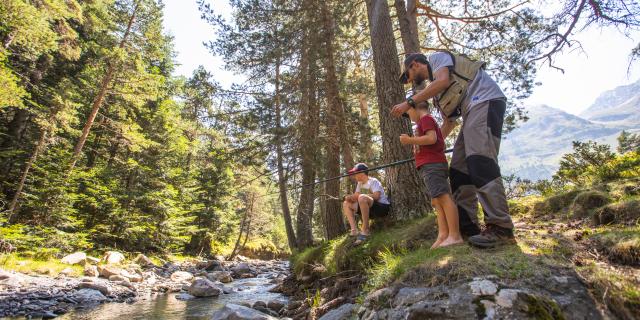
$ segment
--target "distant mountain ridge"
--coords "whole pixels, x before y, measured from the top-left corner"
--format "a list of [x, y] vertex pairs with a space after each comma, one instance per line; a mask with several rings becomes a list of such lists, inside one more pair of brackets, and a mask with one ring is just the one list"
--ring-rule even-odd
[[614, 151], [617, 146], [617, 137], [622, 130], [636, 131], [640, 129], [640, 80], [632, 84], [615, 88], [600, 95], [593, 104], [578, 116], [570, 114], [558, 109], [546, 105], [532, 106], [527, 108], [529, 119], [503, 138], [499, 157], [503, 175], [515, 174], [520, 177], [535, 180], [550, 178], [557, 169], [562, 155], [572, 151], [572, 141], [584, 141], [591, 140], [611, 145]]
[[625, 86], [621, 86], [603, 93], [597, 98], [593, 104], [580, 114], [580, 117], [593, 121], [619, 125], [624, 127], [628, 126], [633, 127], [640, 123], [640, 79], [634, 83]]

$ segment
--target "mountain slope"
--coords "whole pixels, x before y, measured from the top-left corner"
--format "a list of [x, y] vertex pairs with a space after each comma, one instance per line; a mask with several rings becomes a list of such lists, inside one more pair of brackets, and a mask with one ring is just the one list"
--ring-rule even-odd
[[602, 143], [613, 143], [622, 128], [615, 126], [592, 122], [579, 117], [551, 107], [542, 105], [528, 108], [530, 119], [505, 137], [500, 148], [500, 161], [503, 175], [515, 174], [520, 177], [535, 180], [549, 178], [556, 170], [562, 155], [572, 151], [572, 141], [579, 141], [592, 140]]
[[618, 87], [612, 90], [606, 91], [599, 96], [592, 105], [580, 114], [580, 117], [596, 122], [605, 123], [622, 127], [635, 128], [640, 124], [640, 79], [632, 84]]

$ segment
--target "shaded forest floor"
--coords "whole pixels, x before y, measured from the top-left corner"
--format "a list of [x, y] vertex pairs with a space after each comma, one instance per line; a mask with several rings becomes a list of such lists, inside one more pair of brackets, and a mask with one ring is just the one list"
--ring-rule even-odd
[[[517, 244], [483, 251], [466, 245], [432, 250], [428, 248], [437, 236], [433, 215], [383, 230], [378, 228], [365, 245], [354, 247], [351, 239], [345, 236], [306, 250], [292, 257], [297, 290], [289, 291], [302, 303], [288, 315], [298, 318], [310, 315], [316, 318], [345, 303], [354, 303], [350, 311], [362, 318], [441, 317], [464, 318], [471, 316], [481, 318], [486, 317], [568, 319], [609, 317], [624, 319], [636, 319], [640, 312], [640, 189], [637, 178], [563, 193], [548, 197], [530, 196], [510, 203], [516, 226]], [[478, 284], [489, 284], [488, 292], [469, 290]], [[406, 300], [408, 290], [419, 290], [408, 295], [414, 298]]]

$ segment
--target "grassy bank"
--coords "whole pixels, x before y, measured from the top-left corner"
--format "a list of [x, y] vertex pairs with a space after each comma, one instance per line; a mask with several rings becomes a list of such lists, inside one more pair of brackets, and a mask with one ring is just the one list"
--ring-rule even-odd
[[640, 284], [637, 278], [640, 254], [640, 197], [637, 193], [637, 179], [632, 179], [597, 186], [587, 189], [570, 190], [549, 197], [533, 196], [511, 201], [510, 205], [516, 224], [517, 244], [488, 250], [482, 250], [463, 245], [433, 250], [429, 249], [436, 236], [436, 225], [432, 216], [402, 223], [387, 229], [374, 230], [369, 240], [364, 245], [353, 247], [351, 238], [344, 236], [308, 249], [291, 258], [296, 275], [302, 277], [314, 270], [323, 270], [323, 277], [356, 270], [368, 277], [363, 289], [363, 294], [394, 283], [401, 283], [413, 286], [431, 286], [442, 285], [479, 276], [494, 275], [503, 280], [536, 283], [555, 275], [576, 271], [587, 283], [594, 296], [614, 313], [622, 317], [640, 313]]

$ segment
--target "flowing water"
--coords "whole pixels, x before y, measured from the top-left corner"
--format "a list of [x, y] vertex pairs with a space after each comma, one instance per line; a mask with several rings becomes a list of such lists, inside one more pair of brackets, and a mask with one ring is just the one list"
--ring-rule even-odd
[[240, 304], [245, 301], [252, 304], [256, 301], [264, 301], [277, 300], [287, 303], [287, 298], [280, 294], [267, 291], [276, 285], [269, 283], [278, 273], [264, 273], [255, 278], [238, 279], [225, 285], [234, 291], [228, 294], [222, 294], [218, 297], [197, 298], [185, 301], [176, 299], [177, 294], [153, 294], [144, 297], [140, 296], [136, 302], [130, 304], [124, 303], [110, 303], [99, 305], [94, 308], [74, 311], [56, 319], [92, 319], [101, 320], [116, 319], [120, 320], [151, 319], [167, 320], [182, 319], [194, 320], [199, 319], [210, 319], [214, 311], [219, 309], [228, 303]]

